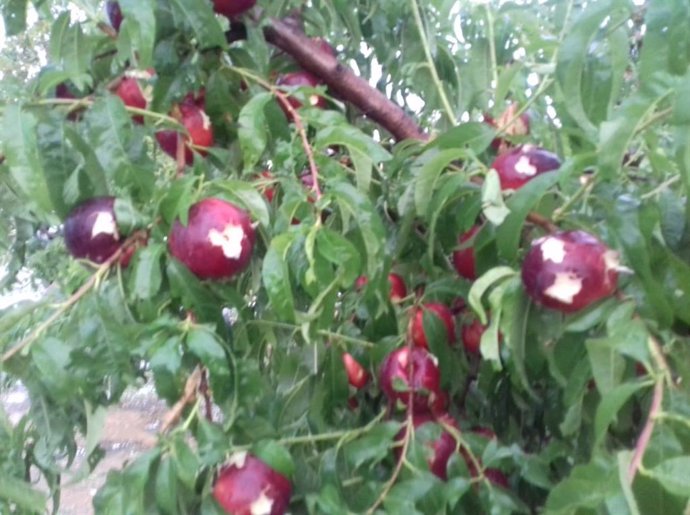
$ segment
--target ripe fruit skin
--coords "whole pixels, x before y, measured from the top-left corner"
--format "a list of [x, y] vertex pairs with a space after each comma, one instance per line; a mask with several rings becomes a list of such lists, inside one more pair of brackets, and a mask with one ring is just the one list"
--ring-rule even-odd
[[228, 463], [221, 471], [213, 486], [213, 496], [217, 503], [228, 513], [234, 515], [282, 515], [287, 511], [292, 491], [292, 485], [286, 477], [273, 469], [261, 460], [246, 452], [240, 452], [233, 455]]
[[388, 281], [390, 285], [390, 290], [389, 297], [392, 302], [395, 303], [401, 302], [407, 295], [407, 290], [405, 282], [403, 278], [399, 275], [391, 272], [388, 276]]
[[535, 302], [564, 313], [572, 313], [583, 309], [614, 292], [617, 285], [617, 271], [621, 269], [617, 252], [610, 250], [594, 236], [583, 231], [567, 231], [545, 236], [534, 241], [522, 265], [522, 280], [526, 292]]
[[214, 7], [214, 11], [227, 17], [237, 16], [252, 8], [256, 4], [256, 0], [213, 0]]
[[436, 315], [443, 323], [446, 329], [448, 341], [449, 345], [455, 343], [455, 324], [452, 313], [448, 307], [442, 304], [436, 303], [427, 303], [422, 306], [414, 309], [408, 328], [409, 335], [415, 346], [429, 349], [427, 338], [424, 329], [423, 321], [424, 313], [427, 310]]
[[[454, 266], [458, 274], [465, 279], [472, 280], [476, 279], [475, 261], [474, 250], [472, 245], [453, 252], [453, 260]], [[473, 226], [471, 229], [459, 236], [458, 241], [460, 245], [472, 239], [479, 230], [480, 226]]]
[[[193, 153], [189, 144], [202, 147], [211, 147], [214, 143], [213, 133], [211, 123], [203, 108], [199, 106], [199, 102], [188, 97], [178, 106], [180, 116], [176, 116], [181, 122], [189, 134], [184, 136], [185, 146], [185, 163], [190, 166], [193, 162]], [[156, 138], [163, 151], [172, 157], [176, 159], [177, 155], [178, 132], [170, 130], [156, 132]], [[197, 149], [200, 155], [207, 155], [205, 151]]]
[[174, 223], [168, 239], [168, 248], [172, 255], [180, 261], [193, 273], [201, 279], [220, 279], [229, 278], [243, 271], [249, 265], [255, 240], [255, 232], [248, 214], [233, 204], [217, 198], [206, 198], [193, 205], [189, 210], [188, 225], [184, 227], [177, 219]]
[[[447, 465], [456, 448], [456, 442], [454, 437], [447, 431], [443, 430], [440, 436], [432, 442], [428, 442], [428, 457], [427, 461], [430, 471], [442, 480], [447, 480]], [[428, 423], [433, 423], [437, 421], [432, 415], [424, 413], [420, 414], [413, 414], [412, 418], [413, 426], [416, 429]], [[457, 423], [453, 418], [446, 414], [438, 418], [446, 424], [458, 428]], [[403, 439], [406, 431], [404, 426], [395, 438], [398, 442]], [[401, 448], [397, 446], [396, 451], [396, 456], [399, 460]]]
[[536, 176], [544, 173], [556, 170], [562, 165], [559, 158], [554, 154], [544, 149], [531, 145], [522, 145], [499, 155], [494, 161], [491, 168], [495, 169], [499, 176], [502, 190], [512, 189], [517, 190]]
[[118, 33], [123, 19], [122, 13], [118, 1], [106, 1], [106, 12], [111, 24], [111, 25]]
[[476, 319], [471, 322], [473, 323], [463, 325], [461, 329], [461, 335], [465, 351], [471, 355], [480, 355], [480, 346], [481, 338], [487, 327], [483, 325]]
[[[300, 71], [279, 76], [276, 82], [277, 86], [285, 86], [293, 88], [302, 87], [309, 87], [314, 88], [321, 84], [319, 80], [308, 72]], [[308, 97], [311, 106], [322, 108], [326, 108], [326, 101], [323, 97], [313, 94]], [[302, 102], [291, 96], [287, 96], [287, 101], [294, 109], [298, 109], [302, 106]], [[292, 120], [292, 114], [280, 102], [280, 105], [289, 120]]]
[[64, 222], [64, 239], [68, 250], [73, 257], [80, 259], [86, 259], [99, 264], [103, 263], [118, 250], [122, 243], [116, 224], [114, 208], [115, 197], [95, 197], [80, 204], [71, 211]]
[[354, 388], [359, 389], [363, 388], [367, 383], [369, 379], [369, 374], [364, 367], [360, 365], [350, 353], [344, 353], [342, 358], [348, 379], [349, 384], [353, 386]]
[[[117, 86], [115, 92], [126, 106], [142, 109], [146, 109], [148, 103], [143, 93], [136, 76], [132, 74], [124, 77]], [[150, 78], [154, 75], [151, 70], [135, 74], [143, 78]], [[135, 123], [142, 124], [144, 120], [142, 115], [135, 115], [132, 118]]]
[[[403, 347], [393, 351], [385, 358], [380, 370], [379, 379], [380, 387], [392, 406], [399, 402], [406, 407], [412, 400], [412, 408], [415, 413], [423, 413], [439, 409], [438, 399], [443, 396], [440, 386], [440, 375], [436, 358], [423, 348], [415, 347]], [[404, 385], [403, 390], [398, 387]]]

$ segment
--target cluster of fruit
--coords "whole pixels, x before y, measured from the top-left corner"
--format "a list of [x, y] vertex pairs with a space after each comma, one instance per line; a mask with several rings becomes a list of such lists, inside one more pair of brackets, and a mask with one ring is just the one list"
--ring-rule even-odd
[[[441, 377], [437, 358], [431, 353], [424, 322], [426, 313], [438, 318], [445, 330], [448, 344], [455, 345], [459, 331], [466, 354], [473, 359], [479, 359], [482, 335], [486, 328], [469, 313], [463, 301], [452, 307], [434, 301], [410, 308], [406, 345], [393, 351], [384, 359], [379, 371], [378, 385], [392, 410], [404, 407], [414, 428], [431, 423], [442, 425], [441, 435], [429, 447], [428, 469], [441, 479], [447, 479], [447, 464], [454, 453], [459, 451], [472, 475], [477, 476], [481, 465], [464, 446], [458, 444], [459, 425], [448, 412], [448, 395], [441, 387]], [[534, 241], [523, 262], [522, 279], [526, 293], [540, 305], [566, 313], [581, 310], [614, 292], [620, 267], [617, 256], [595, 237], [582, 231], [566, 231], [549, 234]], [[248, 213], [233, 204], [217, 198], [205, 198], [191, 206], [186, 226], [175, 220], [167, 239], [170, 254], [201, 279], [228, 279], [242, 272], [250, 262], [255, 240], [254, 227]], [[252, 454], [242, 452], [234, 455], [221, 471], [214, 485], [214, 498], [230, 513], [284, 513], [290, 501], [291, 485], [289, 479]], [[115, 219], [115, 197], [97, 197], [80, 204], [66, 218], [64, 231], [67, 248], [74, 257], [104, 263], [120, 250], [123, 242]], [[184, 163], [192, 164], [195, 150], [201, 157], [214, 142], [211, 123], [204, 109], [204, 94], [202, 90], [188, 95], [169, 113], [185, 128], [184, 137], [172, 130], [158, 131], [156, 138], [162, 150], [180, 161], [178, 144], [184, 143]], [[491, 166], [498, 174], [502, 190], [517, 190], [538, 175], [556, 170], [562, 165], [556, 155], [528, 143], [513, 148], [506, 140], [496, 139], [493, 146], [500, 152]], [[147, 109], [146, 83], [156, 74], [152, 69], [142, 73], [128, 72], [112, 89], [128, 107]], [[477, 225], [459, 237], [459, 246], [452, 256], [457, 274], [470, 281], [477, 279], [473, 244], [483, 226]], [[370, 373], [348, 352], [342, 357], [349, 384], [356, 389], [363, 389], [370, 381]], [[280, 75], [275, 84], [286, 87], [317, 87], [321, 81], [305, 71]], [[230, 1], [214, 0], [215, 11], [228, 17], [237, 16], [254, 5], [254, 0]], [[391, 272], [389, 298], [395, 304], [402, 304], [408, 296], [405, 280], [399, 275]], [[268, 202], [272, 202], [276, 193], [273, 174], [265, 170], [259, 177], [264, 185], [259, 186]], [[495, 484], [507, 487], [508, 481], [500, 470], [488, 468], [483, 474]], [[118, 31], [122, 18], [117, 2], [107, 2], [112, 26]], [[121, 251], [119, 263], [126, 267], [135, 249], [131, 246]], [[308, 172], [299, 177], [306, 189], [313, 189], [313, 176]], [[523, 135], [529, 131], [529, 119], [520, 116], [516, 121]], [[474, 433], [495, 440], [495, 435], [489, 428], [474, 428]], [[316, 94], [307, 99], [312, 106], [325, 107], [325, 100]], [[316, 40], [323, 52], [334, 54], [334, 49], [323, 40]], [[291, 95], [287, 100], [294, 109], [301, 107], [301, 102]], [[359, 290], [367, 284], [367, 277], [360, 277], [354, 286]], [[397, 436], [400, 441], [411, 433], [405, 426]], [[464, 322], [458, 332], [455, 319], [461, 313]], [[487, 123], [500, 127], [502, 123], [487, 119]], [[283, 105], [286, 116], [290, 119], [292, 115]], [[132, 119], [142, 124], [141, 115]]]

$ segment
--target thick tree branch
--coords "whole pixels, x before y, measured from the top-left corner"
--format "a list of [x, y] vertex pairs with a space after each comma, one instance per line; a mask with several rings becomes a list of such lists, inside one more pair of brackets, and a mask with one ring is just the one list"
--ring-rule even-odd
[[334, 94], [357, 107], [367, 116], [390, 132], [398, 140], [411, 139], [426, 140], [427, 137], [417, 123], [398, 106], [392, 102], [381, 92], [369, 85], [369, 83], [356, 75], [347, 67], [338, 62], [336, 58], [321, 50], [318, 45], [301, 32], [285, 22], [271, 17], [264, 29], [266, 40], [292, 56], [303, 69], [315, 75], [325, 82]]

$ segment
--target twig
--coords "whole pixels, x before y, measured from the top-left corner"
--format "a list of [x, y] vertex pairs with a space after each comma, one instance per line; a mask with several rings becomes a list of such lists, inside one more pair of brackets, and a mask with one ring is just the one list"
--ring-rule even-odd
[[187, 379], [182, 396], [166, 414], [163, 418], [163, 421], [160, 432], [164, 433], [168, 432], [173, 425], [180, 419], [186, 406], [196, 401], [197, 393], [201, 383], [203, 374], [202, 367], [198, 365]]
[[398, 140], [411, 139], [424, 140], [428, 138], [415, 121], [377, 89], [373, 88], [367, 81], [355, 75], [349, 68], [338, 62], [337, 58], [320, 50], [318, 44], [312, 41], [298, 29], [283, 21], [273, 18], [267, 18], [264, 30], [266, 40], [292, 56], [302, 68], [323, 80], [334, 94], [357, 107], [367, 116], [390, 132]]
[[429, 46], [426, 33], [421, 16], [419, 6], [417, 0], [410, 0], [411, 7], [415, 20], [415, 24], [419, 34], [422, 46], [431, 76], [449, 120], [453, 126], [457, 125], [457, 120], [437, 71]]
[[99, 22], [98, 24], [98, 28], [109, 37], [112, 39], [117, 40], [118, 36], [118, 32], [111, 26], [108, 24], [104, 22]]
[[4, 364], [20, 352], [35, 342], [45, 330], [49, 328], [52, 324], [62, 316], [83, 297], [92, 289], [97, 286], [102, 278], [120, 258], [125, 250], [129, 248], [141, 236], [138, 231], [128, 238], [118, 250], [99, 266], [93, 275], [73, 294], [50, 316], [17, 345], [4, 353], [0, 359], [0, 364]]
[[319, 183], [319, 172], [315, 160], [312, 147], [311, 148], [303, 122], [297, 111], [291, 104], [289, 100], [285, 94], [277, 88], [271, 86], [272, 93], [276, 96], [283, 108], [287, 110], [300, 136], [304, 150], [308, 160], [310, 172], [312, 177], [313, 185], [312, 187], [318, 201], [322, 194]]
[[552, 221], [545, 217], [535, 212], [531, 212], [526, 215], [526, 220], [540, 227], [550, 234], [556, 233], [559, 229]]
[[186, 163], [186, 145], [185, 136], [181, 133], [177, 131], [176, 136], [177, 145], [176, 143], [176, 170], [177, 168], [176, 177], [181, 178], [184, 174]]

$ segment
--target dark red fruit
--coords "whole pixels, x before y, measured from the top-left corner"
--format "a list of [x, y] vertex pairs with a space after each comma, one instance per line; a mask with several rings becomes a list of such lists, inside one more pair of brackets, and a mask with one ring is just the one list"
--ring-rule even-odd
[[542, 148], [532, 145], [522, 145], [499, 155], [494, 161], [490, 168], [495, 169], [499, 176], [501, 187], [503, 190], [512, 189], [517, 190], [536, 176], [544, 173], [557, 170], [561, 165], [559, 158], [554, 154]]
[[[307, 87], [314, 88], [321, 84], [317, 78], [307, 72], [301, 71], [279, 76], [275, 85], [288, 87], [288, 89], [292, 89], [300, 87]], [[326, 99], [316, 94], [311, 94], [308, 98], [309, 104], [315, 107], [326, 108]], [[298, 100], [293, 96], [288, 96], [287, 100], [294, 109], [298, 109], [302, 106], [302, 102]], [[292, 115], [280, 102], [280, 105], [288, 119], [292, 120]]]
[[[483, 471], [486, 478], [494, 484], [505, 488], [509, 487], [508, 479], [500, 470], [493, 468], [488, 468]], [[476, 477], [479, 472], [468, 451], [464, 446], [460, 446], [460, 452], [465, 461], [471, 476]], [[489, 440], [496, 440], [496, 434], [491, 429], [483, 427], [472, 428], [472, 432]], [[475, 456], [478, 461], [478, 465], [481, 466], [481, 460]]]
[[388, 276], [388, 280], [390, 285], [390, 290], [389, 297], [392, 302], [395, 303], [401, 302], [407, 295], [407, 290], [405, 282], [403, 278], [399, 275], [391, 272]]
[[443, 396], [440, 384], [440, 375], [436, 358], [423, 348], [415, 347], [411, 348], [403, 347], [393, 351], [385, 358], [380, 370], [379, 379], [381, 389], [388, 399], [391, 405], [395, 405], [399, 402], [406, 407], [412, 401], [413, 412], [422, 413], [439, 409], [438, 398]]
[[471, 323], [463, 325], [461, 329], [461, 335], [465, 351], [471, 355], [480, 355], [480, 346], [481, 338], [486, 329], [486, 326], [482, 325], [479, 320], [475, 319]]
[[587, 307], [601, 299], [610, 295], [616, 290], [618, 271], [623, 269], [619, 263], [618, 253], [609, 249], [595, 237], [583, 231], [567, 231], [553, 234], [534, 240], [522, 266], [522, 279], [525, 290], [532, 299], [545, 306], [566, 313], [572, 313]]
[[349, 384], [353, 386], [354, 388], [359, 389], [363, 388], [367, 383], [369, 379], [369, 374], [363, 366], [358, 363], [352, 355], [348, 353], [344, 353], [342, 357], [343, 363], [348, 379]]
[[106, 1], [106, 12], [108, 17], [110, 21], [111, 26], [115, 29], [115, 31], [119, 32], [120, 28], [123, 18], [121, 10], [118, 1]]
[[[154, 74], [151, 69], [146, 71], [128, 72], [120, 82], [115, 90], [115, 94], [118, 95], [125, 105], [129, 107], [133, 107], [141, 109], [146, 109], [148, 102], [140, 85], [139, 80], [147, 80], [152, 78]], [[135, 123], [142, 124], [144, 120], [143, 115], [135, 115], [132, 118]]]
[[[193, 154], [191, 146], [200, 147], [211, 147], [214, 143], [214, 138], [211, 123], [203, 108], [199, 106], [197, 101], [187, 97], [173, 112], [173, 116], [179, 120], [188, 132], [183, 138], [185, 142], [185, 163], [190, 166], [193, 162]], [[156, 138], [163, 151], [175, 159], [177, 158], [177, 152], [178, 134], [176, 131], [167, 130], [156, 132]], [[207, 153], [202, 149], [196, 148], [195, 150], [203, 157]]]
[[264, 196], [269, 203], [272, 202], [276, 192], [276, 186], [273, 184], [274, 178], [273, 174], [268, 170], [263, 170], [259, 175], [259, 179], [262, 183], [266, 182], [271, 184], [263, 184], [259, 185], [258, 189]]
[[256, 0], [213, 0], [214, 7], [214, 11], [227, 17], [232, 17], [237, 16], [252, 8], [256, 4]]
[[[465, 279], [472, 280], [476, 279], [475, 260], [474, 250], [472, 245], [470, 245], [453, 252], [453, 260], [454, 266], [458, 274]], [[465, 244], [473, 238], [480, 228], [479, 226], [473, 226], [471, 229], [459, 236], [458, 240], [460, 245]]]
[[246, 452], [238, 452], [231, 457], [229, 461], [221, 471], [213, 487], [213, 496], [216, 501], [225, 512], [234, 515], [283, 515], [287, 510], [292, 492], [292, 486], [288, 478], [278, 472], [259, 459]]
[[451, 344], [455, 342], [455, 324], [452, 313], [448, 307], [442, 304], [436, 303], [426, 303], [420, 307], [414, 308], [413, 312], [408, 328], [409, 335], [415, 345], [422, 348], [429, 349], [428, 340], [425, 334], [423, 320], [425, 311], [429, 311], [438, 317], [443, 323], [446, 329], [448, 343]]
[[255, 240], [255, 232], [248, 214], [233, 204], [217, 198], [206, 198], [196, 203], [190, 208], [187, 226], [183, 226], [179, 221], [175, 221], [168, 239], [168, 247], [172, 255], [180, 261], [193, 273], [201, 279], [216, 279], [229, 278], [243, 271], [249, 265]]
[[96, 263], [103, 263], [109, 258], [120, 248], [122, 241], [118, 231], [114, 209], [115, 197], [96, 197], [83, 202], [71, 211], [64, 222], [64, 237], [66, 246], [71, 255], [76, 258], [89, 260]]
[[[456, 448], [456, 440], [447, 430], [443, 430], [440, 436], [433, 441], [428, 443], [427, 456], [427, 461], [430, 471], [442, 480], [447, 480], [447, 465]], [[430, 414], [423, 413], [421, 414], [413, 414], [412, 420], [414, 428], [416, 429], [428, 423], [435, 423], [436, 419]], [[445, 414], [439, 418], [447, 425], [457, 428], [457, 423], [449, 415]], [[396, 441], [401, 441], [404, 437], [407, 429], [403, 427], [396, 437]], [[396, 447], [396, 458], [400, 458], [401, 447]]]

